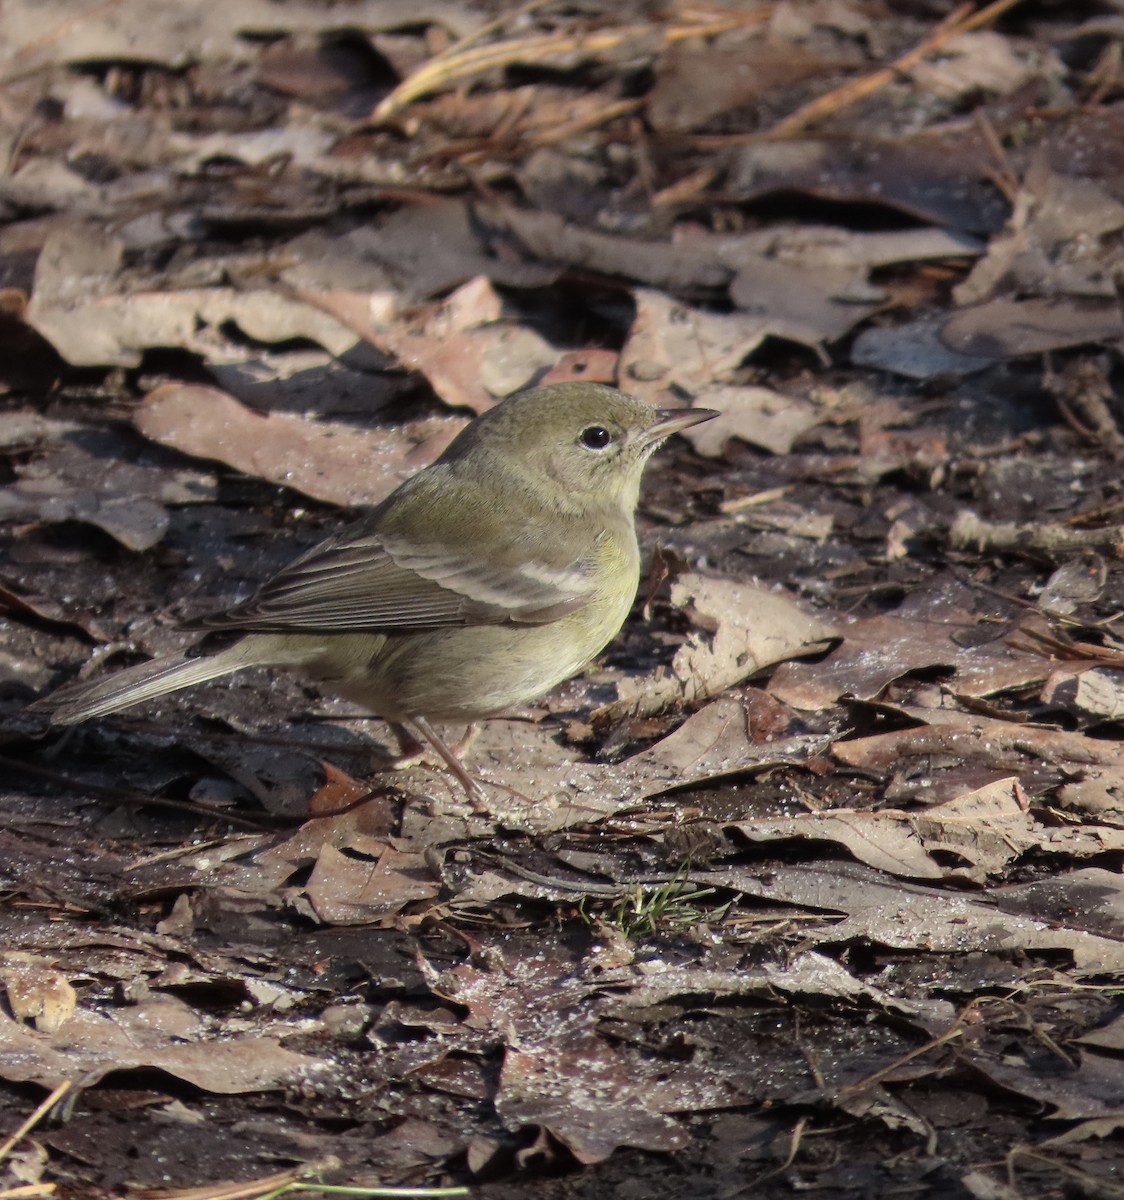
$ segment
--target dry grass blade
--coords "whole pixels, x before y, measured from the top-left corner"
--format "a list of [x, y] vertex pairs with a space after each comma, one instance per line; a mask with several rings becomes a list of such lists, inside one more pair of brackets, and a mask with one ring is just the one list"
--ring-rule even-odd
[[665, 29], [655, 25], [630, 26], [589, 32], [545, 34], [456, 49], [423, 65], [394, 89], [375, 109], [372, 118], [375, 123], [385, 121], [425, 94], [463, 84], [492, 70], [517, 63], [530, 64], [549, 62], [561, 56], [582, 52], [592, 55], [605, 53], [642, 38], [657, 35], [669, 44], [691, 38], [713, 36], [767, 20], [768, 9], [708, 21], [672, 26]]
[[756, 1177], [747, 1187], [746, 1194], [752, 1194], [765, 1182], [782, 1174], [792, 1166], [799, 1152], [809, 1120], [808, 1116], [803, 1116], [798, 1119], [791, 1132], [788, 1148], [785, 1158], [778, 1166]]
[[138, 1189], [132, 1193], [136, 1200], [260, 1200], [269, 1194], [298, 1181], [302, 1172], [294, 1168], [252, 1181], [199, 1186], [194, 1188], [171, 1190]]
[[134, 1200], [280, 1200], [285, 1196], [304, 1194], [319, 1196], [349, 1197], [353, 1200], [441, 1200], [469, 1195], [469, 1189], [461, 1186], [441, 1187], [413, 1187], [346, 1185], [332, 1185], [301, 1181], [331, 1165], [322, 1161], [317, 1164], [307, 1164], [255, 1180], [236, 1183], [226, 1183], [176, 1190], [142, 1188], [130, 1192]]
[[1102, 1197], [1124, 1197], [1124, 1187], [1103, 1177], [1093, 1175], [1062, 1162], [1058, 1159], [1041, 1153], [1031, 1147], [1015, 1146], [1009, 1152], [1006, 1162], [1010, 1186], [1017, 1187], [1017, 1168], [1020, 1163], [1034, 1164], [1043, 1169], [1059, 1173], [1078, 1186], [1079, 1194]]

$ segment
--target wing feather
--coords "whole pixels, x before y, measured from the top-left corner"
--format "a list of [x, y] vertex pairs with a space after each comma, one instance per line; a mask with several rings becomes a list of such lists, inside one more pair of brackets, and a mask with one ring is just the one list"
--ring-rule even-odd
[[431, 630], [441, 627], [505, 623], [533, 624], [553, 620], [584, 606], [596, 590], [588, 563], [580, 559], [560, 567], [537, 558], [502, 566], [482, 564], [463, 551], [445, 546], [418, 546], [402, 536], [373, 534], [326, 542], [278, 573], [251, 599], [228, 612], [198, 622], [209, 628], [238, 628], [265, 632], [290, 630], [359, 631]]

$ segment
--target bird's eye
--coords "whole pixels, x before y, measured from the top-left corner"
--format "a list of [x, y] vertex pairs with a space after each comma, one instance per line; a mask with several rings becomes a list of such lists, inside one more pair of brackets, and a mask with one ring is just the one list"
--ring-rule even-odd
[[585, 428], [580, 435], [581, 444], [590, 450], [601, 450], [606, 448], [613, 440], [609, 430], [602, 426], [595, 425]]

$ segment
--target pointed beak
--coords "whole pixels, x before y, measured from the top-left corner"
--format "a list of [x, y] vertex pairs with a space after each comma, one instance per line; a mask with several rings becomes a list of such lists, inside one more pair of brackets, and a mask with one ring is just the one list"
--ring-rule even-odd
[[702, 408], [683, 408], [657, 410], [658, 421], [645, 433], [645, 443], [659, 443], [673, 434], [695, 425], [712, 419], [720, 415], [719, 411]]
[[659, 410], [658, 415], [660, 419], [657, 427], [665, 437], [686, 428], [712, 419], [720, 415], [719, 411], [703, 408], [688, 408], [684, 409], [671, 409]]

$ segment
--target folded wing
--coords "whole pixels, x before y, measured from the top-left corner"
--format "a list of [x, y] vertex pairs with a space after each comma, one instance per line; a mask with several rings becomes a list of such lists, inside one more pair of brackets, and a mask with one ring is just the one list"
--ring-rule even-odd
[[595, 588], [587, 564], [580, 560], [561, 565], [535, 560], [489, 565], [448, 546], [419, 546], [400, 536], [372, 534], [325, 543], [284, 569], [248, 601], [229, 611], [195, 623], [205, 627], [264, 631], [419, 631], [451, 626], [506, 623], [535, 624], [551, 621], [582, 608], [592, 597]]

